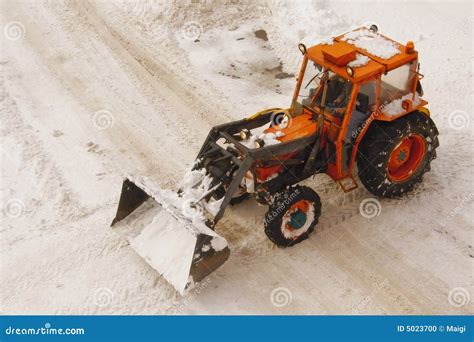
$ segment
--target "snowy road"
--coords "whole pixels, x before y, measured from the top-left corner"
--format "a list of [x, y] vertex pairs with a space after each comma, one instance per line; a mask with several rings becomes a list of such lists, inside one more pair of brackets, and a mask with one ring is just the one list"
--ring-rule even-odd
[[[196, 314], [355, 314], [455, 314], [473, 312], [473, 270], [472, 95], [472, 3], [371, 4], [371, 13], [347, 3], [334, 9], [330, 2], [289, 4], [283, 2], [175, 4], [168, 2], [121, 2], [25, 1], [1, 0], [1, 21], [0, 90], [2, 171], [0, 188], [2, 209], [0, 269], [0, 312], [10, 314], [85, 313], [144, 314], [169, 313]], [[307, 182], [321, 195], [324, 210], [315, 233], [306, 241], [290, 249], [277, 249], [266, 238], [261, 224], [265, 210], [252, 200], [230, 209], [216, 229], [229, 241], [232, 252], [230, 260], [192, 293], [182, 297], [147, 265], [108, 227], [114, 215], [124, 174], [145, 174], [164, 186], [173, 187], [191, 163], [211, 126], [251, 114], [263, 108], [288, 106], [300, 55], [295, 46], [300, 41], [310, 42], [370, 20], [378, 22], [382, 32], [403, 42], [413, 38], [420, 53], [425, 92], [433, 117], [441, 132], [437, 159], [417, 191], [403, 200], [380, 200], [377, 215], [370, 219], [360, 214], [359, 204], [372, 196], [362, 188], [346, 195], [323, 174]], [[256, 30], [265, 30], [267, 37], [255, 36]]]

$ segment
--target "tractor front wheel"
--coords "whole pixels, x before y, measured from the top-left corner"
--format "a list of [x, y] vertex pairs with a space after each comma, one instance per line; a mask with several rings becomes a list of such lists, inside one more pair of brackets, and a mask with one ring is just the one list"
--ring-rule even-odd
[[419, 112], [415, 112], [391, 122], [374, 122], [370, 127], [360, 146], [357, 161], [360, 180], [371, 193], [383, 197], [395, 197], [400, 196], [412, 190], [422, 179], [423, 174], [430, 170], [430, 163], [436, 156], [435, 148], [439, 146], [438, 137], [438, 132], [434, 123], [429, 117]]
[[302, 186], [294, 186], [274, 196], [265, 217], [265, 232], [268, 238], [277, 245], [281, 247], [287, 247], [292, 246], [306, 239], [313, 230], [318, 221], [321, 211], [321, 206], [320, 197], [312, 189]]

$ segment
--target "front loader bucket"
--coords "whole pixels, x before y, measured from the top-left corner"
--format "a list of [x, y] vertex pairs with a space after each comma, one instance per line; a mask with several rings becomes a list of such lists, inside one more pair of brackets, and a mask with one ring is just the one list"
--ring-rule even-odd
[[176, 290], [182, 294], [188, 289], [214, 271], [228, 259], [230, 253], [226, 240], [211, 229], [201, 219], [191, 219], [185, 216], [179, 206], [179, 195], [168, 190], [163, 190], [145, 178], [136, 179], [126, 178], [124, 182], [116, 216], [112, 223], [113, 228], [128, 241], [133, 249], [174, 286]]

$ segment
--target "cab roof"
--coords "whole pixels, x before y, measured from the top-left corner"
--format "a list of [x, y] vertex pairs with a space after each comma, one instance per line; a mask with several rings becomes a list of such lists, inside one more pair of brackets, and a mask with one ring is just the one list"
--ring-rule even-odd
[[[385, 73], [418, 58], [418, 53], [414, 50], [414, 46], [412, 42], [408, 42], [406, 46], [401, 44], [366, 27], [361, 27], [352, 31], [327, 40], [307, 49], [307, 57], [314, 62], [328, 68], [343, 77], [355, 83], [363, 81], [379, 74]], [[353, 74], [351, 78], [346, 69], [348, 66], [352, 68]]]

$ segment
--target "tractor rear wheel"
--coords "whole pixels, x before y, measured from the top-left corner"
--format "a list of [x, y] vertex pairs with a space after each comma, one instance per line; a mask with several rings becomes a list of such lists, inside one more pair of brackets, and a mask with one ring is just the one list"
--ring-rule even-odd
[[397, 197], [413, 190], [416, 184], [420, 183], [424, 174], [430, 170], [430, 163], [436, 156], [436, 149], [439, 145], [438, 138], [438, 131], [431, 118], [417, 111], [390, 122], [377, 121], [372, 124], [360, 145], [357, 158], [358, 173], [361, 181], [370, 192], [380, 197]]
[[287, 247], [292, 246], [306, 239], [313, 230], [318, 221], [321, 211], [321, 206], [320, 197], [310, 188], [302, 186], [295, 186], [275, 195], [265, 216], [265, 223], [264, 221], [265, 232], [268, 238], [277, 245], [281, 247]]

